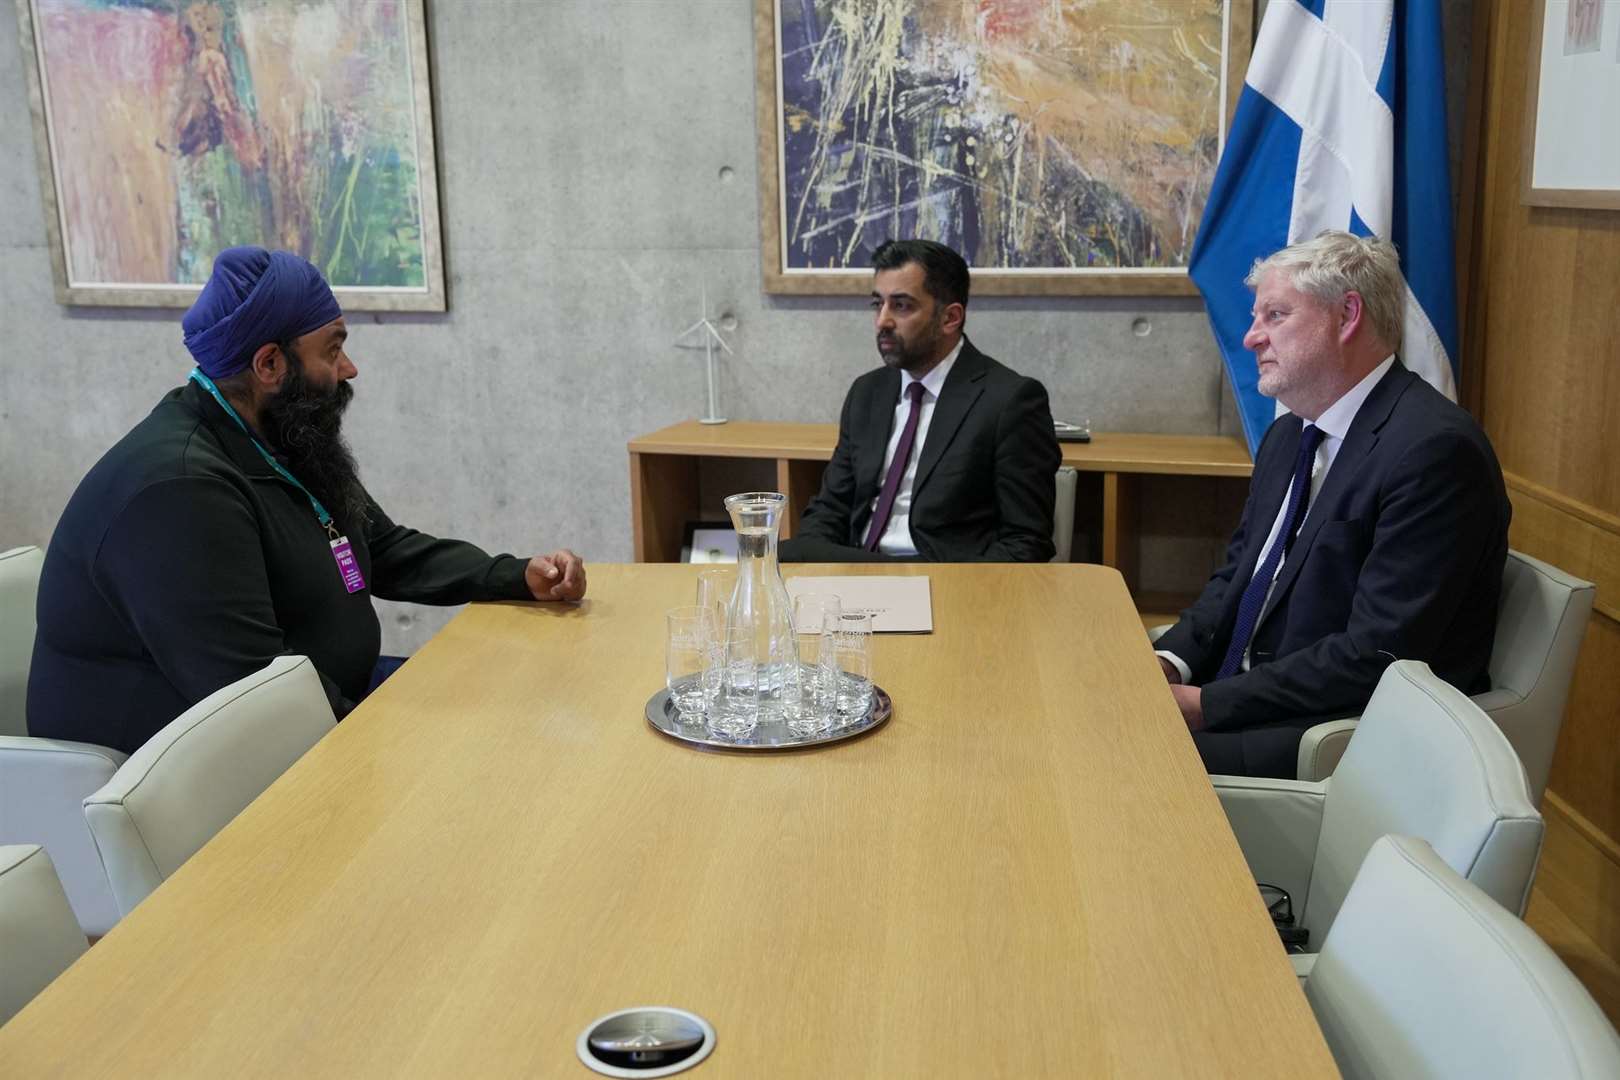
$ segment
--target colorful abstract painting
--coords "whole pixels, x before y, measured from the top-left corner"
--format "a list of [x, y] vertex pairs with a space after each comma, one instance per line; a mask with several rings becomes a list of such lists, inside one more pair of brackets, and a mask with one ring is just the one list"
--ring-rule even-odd
[[[968, 257], [979, 283], [985, 273], [1103, 276], [1114, 282], [1130, 274], [1183, 275], [1221, 149], [1234, 58], [1229, 5], [1225, 0], [771, 0], [774, 8], [779, 254], [782, 277], [870, 266], [871, 251], [889, 237], [925, 237], [949, 244]], [[1247, 17], [1240, 51], [1247, 57]]]
[[210, 271], [214, 255], [226, 247], [251, 243], [300, 253], [322, 269], [348, 308], [444, 309], [421, 0], [19, 0], [26, 35], [31, 26], [42, 139], [50, 168], [47, 208], [68, 303], [187, 304]]

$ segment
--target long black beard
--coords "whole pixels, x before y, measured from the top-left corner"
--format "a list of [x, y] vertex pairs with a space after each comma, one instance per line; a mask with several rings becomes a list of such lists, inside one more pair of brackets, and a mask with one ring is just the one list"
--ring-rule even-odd
[[353, 396], [353, 389], [345, 380], [326, 390], [305, 377], [302, 362], [286, 349], [290, 366], [279, 391], [265, 402], [261, 415], [267, 437], [288, 457], [290, 472], [312, 491], [336, 518], [340, 530], [361, 528], [369, 521], [368, 498], [359, 478], [357, 462], [341, 431], [341, 418]]

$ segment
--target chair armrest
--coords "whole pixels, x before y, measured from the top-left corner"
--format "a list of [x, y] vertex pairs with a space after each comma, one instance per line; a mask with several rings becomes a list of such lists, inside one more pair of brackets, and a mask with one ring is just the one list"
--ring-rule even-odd
[[88, 945], [46, 852], [38, 845], [5, 845], [0, 847], [0, 953], [4, 958], [4, 978], [0, 978], [0, 1025], [8, 1020], [85, 952]]
[[1507, 688], [1496, 688], [1477, 695], [1472, 696], [1471, 700], [1483, 710], [1490, 713], [1496, 710], [1523, 703], [1526, 699], [1522, 694]]
[[118, 919], [118, 910], [84, 815], [83, 799], [107, 783], [127, 756], [113, 749], [85, 743], [21, 736], [0, 736], [0, 844], [31, 843], [42, 845], [49, 854], [81, 926], [89, 937], [104, 935]]
[[1299, 781], [1212, 775], [1211, 780], [1255, 880], [1288, 890], [1296, 918], [1304, 913], [1316, 852], [1326, 795], [1326, 785]]
[[1319, 782], [1331, 776], [1348, 747], [1350, 738], [1359, 723], [1359, 717], [1318, 724], [1306, 730], [1301, 737], [1297, 760], [1297, 776], [1300, 781]]
[[83, 812], [114, 899], [122, 913], [128, 914], [163, 883], [165, 875], [152, 855], [126, 805], [122, 801], [94, 802], [97, 793], [92, 793], [83, 804]]

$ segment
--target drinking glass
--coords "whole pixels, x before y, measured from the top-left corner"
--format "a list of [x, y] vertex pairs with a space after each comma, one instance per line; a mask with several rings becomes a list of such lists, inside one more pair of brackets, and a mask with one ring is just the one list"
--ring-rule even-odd
[[826, 729], [832, 723], [832, 709], [825, 691], [830, 684], [823, 678], [820, 666], [820, 655], [824, 622], [829, 614], [836, 615], [840, 606], [839, 598], [834, 594], [802, 593], [793, 598], [793, 621], [796, 655], [787, 672], [783, 690], [783, 713], [789, 729], [797, 735], [809, 735]]
[[862, 719], [869, 711], [872, 698], [873, 676], [872, 648], [873, 618], [869, 611], [840, 611], [825, 614], [820, 655], [820, 667], [827, 684], [826, 694], [836, 713], [835, 725], [842, 726]]
[[736, 570], [732, 567], [703, 569], [698, 573], [697, 582], [696, 602], [698, 606], [717, 609], [720, 624], [724, 625], [726, 621], [727, 609], [734, 591], [736, 582]]
[[718, 636], [719, 647], [710, 655], [710, 662], [719, 672], [705, 680], [716, 685], [716, 693], [704, 718], [711, 733], [734, 739], [746, 737], [754, 731], [759, 722], [761, 661], [757, 635], [752, 627], [730, 626], [721, 630]]
[[708, 658], [718, 643], [719, 626], [712, 610], [696, 606], [684, 606], [671, 609], [666, 613], [666, 685], [683, 722], [695, 722], [707, 710], [712, 694], [706, 691], [705, 670], [709, 665]]

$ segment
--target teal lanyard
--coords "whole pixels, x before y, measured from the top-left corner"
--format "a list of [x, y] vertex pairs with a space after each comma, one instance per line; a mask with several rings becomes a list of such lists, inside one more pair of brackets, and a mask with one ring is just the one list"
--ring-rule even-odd
[[304, 494], [315, 511], [320, 523], [335, 540], [338, 534], [333, 524], [333, 518], [316, 497], [273, 457], [269, 451], [257, 440], [239, 415], [221, 393], [213, 381], [198, 368], [190, 372], [190, 379], [203, 387], [219, 404], [243, 432], [268, 465], [281, 477]]

